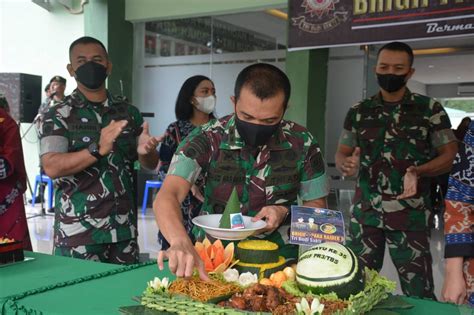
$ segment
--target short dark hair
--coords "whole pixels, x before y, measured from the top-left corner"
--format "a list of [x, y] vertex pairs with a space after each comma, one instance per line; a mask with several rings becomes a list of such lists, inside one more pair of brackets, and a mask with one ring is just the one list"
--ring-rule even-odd
[[235, 83], [234, 94], [236, 101], [239, 99], [241, 90], [245, 86], [249, 87], [254, 95], [258, 97], [262, 100], [267, 99], [276, 95], [281, 91], [284, 92], [285, 99], [284, 100], [284, 109], [286, 109], [291, 93], [291, 87], [290, 82], [286, 74], [281, 70], [275, 66], [265, 63], [257, 63], [244, 68], [239, 74]]
[[414, 54], [412, 48], [407, 44], [402, 42], [398, 42], [394, 41], [396, 42], [391, 42], [386, 44], [380, 48], [377, 54], [377, 60], [379, 56], [381, 52], [381, 51], [386, 50], [394, 51], [398, 51], [407, 53], [409, 57], [410, 67], [412, 67], [414, 60]]
[[83, 44], [81, 45], [92, 44], [96, 44], [102, 47], [108, 59], [108, 55], [107, 50], [101, 41], [100, 41], [95, 38], [88, 36], [84, 36], [82, 37], [81, 37], [72, 42], [69, 48], [69, 58], [71, 58], [71, 54], [73, 49], [76, 45]]
[[[213, 83], [211, 79], [205, 76], [201, 75], [196, 75], [187, 79], [183, 84], [178, 94], [175, 106], [175, 115], [178, 120], [188, 120], [192, 117], [193, 113], [193, 106], [190, 101], [194, 94], [195, 90], [200, 83], [205, 80], [211, 81]], [[211, 117], [214, 117], [212, 113], [211, 112]]]
[[48, 92], [50, 88], [51, 84], [49, 82], [45, 87], [44, 92]]

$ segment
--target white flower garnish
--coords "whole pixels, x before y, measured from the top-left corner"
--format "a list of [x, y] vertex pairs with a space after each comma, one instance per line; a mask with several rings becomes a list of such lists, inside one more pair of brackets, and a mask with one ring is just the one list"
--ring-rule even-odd
[[161, 280], [157, 277], [156, 276], [153, 280], [148, 282], [148, 287], [154, 290], [155, 291], [166, 291], [168, 288], [170, 284], [169, 279], [166, 277]]
[[240, 285], [245, 287], [258, 282], [258, 278], [256, 274], [253, 274], [249, 272], [245, 272], [240, 275], [238, 281]]
[[230, 268], [223, 272], [223, 276], [226, 281], [229, 282], [237, 282], [239, 279], [239, 273], [236, 269]]
[[296, 303], [297, 313], [298, 314], [310, 315], [317, 314], [322, 314], [322, 313], [324, 309], [324, 305], [319, 302], [319, 299], [315, 298], [314, 297], [310, 307], [308, 302], [306, 298], [302, 298], [300, 302], [301, 303]]

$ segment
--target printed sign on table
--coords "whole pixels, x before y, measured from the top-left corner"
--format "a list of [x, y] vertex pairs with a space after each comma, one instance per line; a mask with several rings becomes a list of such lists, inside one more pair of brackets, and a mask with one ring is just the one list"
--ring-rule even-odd
[[342, 212], [333, 210], [318, 208], [298, 206], [292, 206], [291, 211], [291, 220], [290, 243], [294, 244], [310, 246], [326, 242], [337, 242], [343, 244], [345, 241], [345, 234], [344, 221]]

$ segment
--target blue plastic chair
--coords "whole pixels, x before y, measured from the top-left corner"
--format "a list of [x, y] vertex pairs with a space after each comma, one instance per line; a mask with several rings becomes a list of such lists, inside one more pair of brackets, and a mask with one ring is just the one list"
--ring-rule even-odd
[[43, 183], [47, 183], [48, 187], [48, 209], [52, 209], [53, 207], [53, 182], [51, 178], [46, 175], [37, 175], [35, 178], [34, 190], [32, 198], [32, 206], [36, 205], [35, 204], [37, 193], [37, 189], [39, 185]]
[[142, 214], [144, 214], [146, 213], [146, 209], [148, 198], [148, 190], [151, 189], [160, 189], [162, 185], [162, 181], [154, 180], [146, 180], [146, 184], [145, 187], [143, 200], [142, 205]]

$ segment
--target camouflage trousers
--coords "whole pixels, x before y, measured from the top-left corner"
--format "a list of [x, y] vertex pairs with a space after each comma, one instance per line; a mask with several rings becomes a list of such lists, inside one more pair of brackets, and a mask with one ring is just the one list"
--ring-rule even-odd
[[405, 295], [435, 299], [432, 268], [432, 257], [430, 252], [429, 239], [429, 232], [425, 231], [402, 231], [383, 229], [366, 225], [362, 225], [352, 218], [350, 223], [348, 240], [347, 244], [360, 259], [361, 264], [380, 272], [383, 264], [385, 249], [385, 243], [387, 243], [390, 255], [398, 273], [402, 290]]
[[95, 261], [106, 263], [119, 264], [123, 264], [125, 265], [138, 263], [139, 253], [139, 248], [136, 238], [114, 243], [108, 243], [84, 245], [69, 247], [56, 246], [54, 249], [54, 255], [58, 256], [62, 256]]

